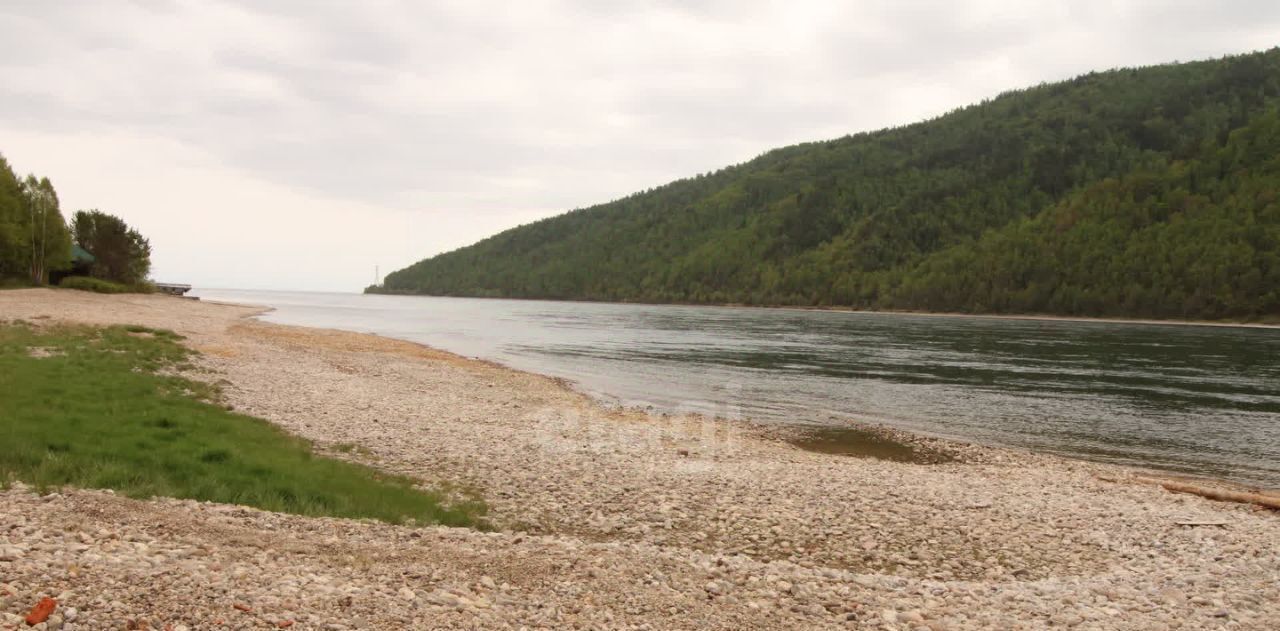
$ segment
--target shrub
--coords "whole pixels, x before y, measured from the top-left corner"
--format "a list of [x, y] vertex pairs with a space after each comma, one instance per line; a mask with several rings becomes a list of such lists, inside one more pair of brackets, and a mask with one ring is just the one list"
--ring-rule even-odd
[[32, 283], [24, 277], [7, 277], [9, 278], [0, 277], [0, 290], [5, 289], [23, 289], [33, 287]]
[[60, 287], [68, 289], [74, 289], [99, 293], [110, 294], [127, 293], [131, 293], [131, 288], [128, 286], [95, 278], [82, 276], [70, 276], [62, 280], [59, 284]]
[[122, 284], [91, 277], [79, 276], [72, 276], [63, 279], [59, 284], [61, 288], [82, 290], [108, 294], [123, 293], [133, 293], [150, 294], [156, 291], [154, 284], [146, 281], [128, 284]]

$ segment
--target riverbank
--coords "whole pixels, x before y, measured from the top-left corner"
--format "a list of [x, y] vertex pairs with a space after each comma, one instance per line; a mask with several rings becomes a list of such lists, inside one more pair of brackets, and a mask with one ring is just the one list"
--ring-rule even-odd
[[135, 501], [98, 491], [73, 490], [43, 499], [17, 487], [0, 496], [0, 581], [0, 612], [23, 613], [41, 596], [56, 596], [82, 629], [128, 624], [251, 627], [293, 622], [296, 628], [502, 627], [693, 628], [1037, 628], [1070, 624], [1085, 628], [1268, 628], [1280, 611], [1280, 515], [1246, 506], [1220, 503], [1136, 483], [1133, 470], [1009, 450], [930, 443], [950, 456], [928, 465], [810, 453], [744, 424], [605, 409], [554, 380], [382, 337], [268, 324], [246, 319], [255, 309], [151, 296], [106, 296], [67, 291], [23, 290], [0, 293], [0, 319], [57, 319], [95, 324], [132, 324], [176, 330], [201, 354], [193, 377], [221, 384], [229, 404], [315, 442], [319, 449], [387, 471], [468, 490], [485, 499], [498, 532], [409, 527], [275, 514], [222, 505], [167, 500]]
[[[975, 318], [979, 319], [1076, 322], [1089, 323], [1187, 326], [1280, 329], [1280, 314], [1263, 321], [1161, 319], [1112, 317], [1072, 316], [1033, 313], [1017, 314], [919, 311], [858, 309], [853, 307], [837, 306], [758, 305], [737, 303], [702, 303], [619, 301], [480, 296], [455, 296], [461, 298], [480, 300], [501, 300], [563, 302], [591, 304], [615, 304], [657, 306], [708, 307], [735, 309], [758, 309], [788, 311], [812, 311], [857, 314], [872, 314], [950, 318]], [[366, 290], [364, 294], [411, 297], [438, 297], [428, 294], [419, 294], [403, 292], [371, 292]]]

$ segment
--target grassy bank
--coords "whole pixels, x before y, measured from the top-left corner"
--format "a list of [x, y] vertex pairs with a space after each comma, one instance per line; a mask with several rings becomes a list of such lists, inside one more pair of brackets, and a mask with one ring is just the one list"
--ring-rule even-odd
[[415, 489], [411, 480], [381, 474], [366, 467], [313, 455], [309, 444], [262, 420], [230, 412], [213, 402], [216, 394], [210, 386], [168, 374], [185, 364], [192, 354], [174, 333], [137, 327], [36, 326], [19, 322], [0, 325], [0, 482], [18, 480], [44, 488], [66, 485], [113, 489], [133, 497], [167, 496], [238, 504], [297, 514], [475, 526], [484, 510], [479, 504], [448, 505], [441, 495]]

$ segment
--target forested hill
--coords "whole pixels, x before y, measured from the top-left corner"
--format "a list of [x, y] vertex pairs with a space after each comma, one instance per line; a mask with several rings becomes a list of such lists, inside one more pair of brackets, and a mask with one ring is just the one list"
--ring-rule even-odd
[[1280, 49], [1217, 60], [1102, 72], [1006, 94], [919, 124], [775, 150], [749, 162], [509, 230], [471, 246], [427, 259], [389, 275], [370, 292], [621, 301], [851, 306], [860, 308], [1178, 318], [1276, 318], [1280, 311], [1280, 56]]

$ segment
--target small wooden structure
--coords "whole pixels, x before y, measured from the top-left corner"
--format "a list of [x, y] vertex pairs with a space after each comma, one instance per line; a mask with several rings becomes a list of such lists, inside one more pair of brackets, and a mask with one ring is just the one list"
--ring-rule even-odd
[[50, 271], [49, 276], [49, 284], [57, 286], [64, 278], [71, 276], [91, 276], [92, 267], [96, 260], [94, 256], [78, 245], [72, 244], [71, 249], [71, 267], [67, 269]]
[[176, 296], [181, 296], [192, 289], [191, 285], [187, 284], [161, 283], [153, 283], [158, 292]]

